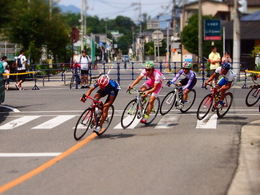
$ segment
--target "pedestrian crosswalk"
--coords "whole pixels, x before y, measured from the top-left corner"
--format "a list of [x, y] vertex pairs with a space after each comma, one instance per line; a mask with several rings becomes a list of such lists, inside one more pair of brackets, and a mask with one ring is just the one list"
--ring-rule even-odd
[[[73, 125], [67, 127], [73, 129], [79, 115], [29, 115], [27, 116], [20, 116], [14, 117], [14, 119], [6, 123], [0, 124], [0, 131], [3, 131], [22, 128], [21, 127], [26, 124], [32, 123], [34, 125], [29, 125], [31, 129], [35, 130], [40, 129], [45, 130], [53, 129], [73, 119]], [[179, 123], [180, 117], [188, 117], [190, 121], [191, 115], [168, 114], [164, 116], [157, 116], [158, 119], [153, 122], [154, 126], [153, 129], [168, 129], [172, 128]], [[217, 117], [215, 113], [213, 115], [201, 121], [196, 120], [196, 116], [191, 116], [194, 118], [194, 122], [197, 121], [194, 128], [201, 129], [217, 129]], [[110, 129], [123, 129], [120, 121], [121, 115], [115, 115], [113, 121], [115, 122], [111, 124]], [[132, 124], [127, 129], [133, 129], [137, 128], [140, 123], [140, 119], [136, 117]], [[127, 118], [124, 120], [128, 120]]]

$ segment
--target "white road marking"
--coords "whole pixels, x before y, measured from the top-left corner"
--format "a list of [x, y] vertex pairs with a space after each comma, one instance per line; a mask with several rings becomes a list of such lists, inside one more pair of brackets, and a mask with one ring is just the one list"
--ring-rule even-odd
[[163, 116], [157, 124], [155, 128], [156, 129], [163, 129], [172, 128], [172, 125], [177, 123], [180, 117], [179, 115], [175, 116], [177, 115], [166, 115], [164, 116]]
[[48, 157], [57, 156], [61, 154], [62, 153], [0, 153], [0, 157]]
[[[141, 119], [142, 118], [138, 119], [136, 116], [133, 122], [127, 129], [134, 129], [140, 121]], [[131, 121], [133, 117], [130, 115], [128, 115], [124, 120], [125, 124], [126, 123]], [[113, 128], [114, 129], [123, 129], [122, 125], [121, 127], [121, 121], [118, 125]]]
[[214, 115], [209, 115], [205, 118], [202, 120], [197, 120], [196, 130], [197, 129], [216, 129], [217, 127], [217, 118], [218, 118], [217, 114], [212, 114]]
[[21, 117], [17, 119], [11, 121], [1, 126], [0, 125], [0, 130], [8, 130], [13, 129], [20, 126], [25, 124], [40, 117], [41, 116], [24, 116], [22, 117]]
[[33, 129], [51, 129], [61, 124], [74, 117], [76, 116], [74, 115], [62, 115], [58, 116], [41, 124], [32, 128]]

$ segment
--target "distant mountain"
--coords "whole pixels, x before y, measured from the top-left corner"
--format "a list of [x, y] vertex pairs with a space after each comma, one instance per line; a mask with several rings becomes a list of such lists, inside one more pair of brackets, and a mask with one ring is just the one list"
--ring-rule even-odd
[[67, 5], [57, 5], [61, 10], [63, 12], [80, 13], [81, 11], [81, 10], [73, 5], [65, 6]]

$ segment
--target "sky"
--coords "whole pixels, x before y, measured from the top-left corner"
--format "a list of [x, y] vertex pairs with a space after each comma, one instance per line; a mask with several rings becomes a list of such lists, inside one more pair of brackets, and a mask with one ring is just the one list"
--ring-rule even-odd
[[[87, 10], [87, 14], [93, 16], [97, 16], [100, 18], [107, 18], [111, 19], [115, 18], [119, 15], [127, 16], [128, 17], [135, 21], [138, 21], [140, 13], [140, 8], [141, 10], [141, 14], [146, 13], [149, 15], [147, 16], [155, 17], [160, 14], [171, 15], [172, 5], [172, 0], [87, 0], [87, 4], [88, 8]], [[58, 1], [58, 4], [67, 5], [65, 6], [72, 5], [73, 5], [79, 8], [81, 7], [81, 0], [55, 0]], [[176, 0], [176, 3], [180, 2], [182, 0]]]

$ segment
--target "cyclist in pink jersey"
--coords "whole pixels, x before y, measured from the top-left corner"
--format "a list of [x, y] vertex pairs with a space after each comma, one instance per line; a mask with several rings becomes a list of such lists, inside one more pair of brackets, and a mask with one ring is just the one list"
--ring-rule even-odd
[[143, 65], [145, 69], [143, 70], [142, 71], [138, 78], [128, 87], [128, 90], [132, 89], [135, 85], [139, 83], [145, 76], [149, 78], [149, 80], [144, 83], [140, 89], [144, 94], [142, 97], [144, 98], [148, 96], [148, 94], [151, 94], [148, 107], [147, 112], [144, 117], [140, 122], [142, 123], [146, 123], [146, 122], [149, 117], [150, 112], [152, 111], [155, 99], [157, 98], [162, 87], [162, 83], [165, 78], [161, 72], [155, 69], [154, 68], [154, 62], [150, 61], [148, 62], [147, 62]]

